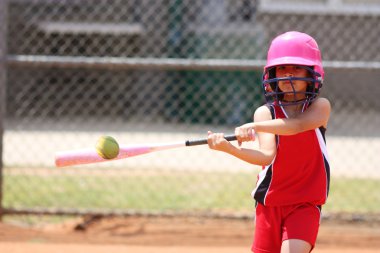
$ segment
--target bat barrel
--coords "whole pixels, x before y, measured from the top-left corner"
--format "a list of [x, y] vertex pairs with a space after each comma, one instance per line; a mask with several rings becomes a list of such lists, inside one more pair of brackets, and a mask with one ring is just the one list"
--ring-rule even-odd
[[[197, 140], [189, 140], [185, 142], [165, 143], [157, 144], [153, 144], [131, 145], [127, 146], [121, 145], [118, 156], [113, 159], [105, 159], [98, 155], [95, 149], [89, 149], [69, 151], [57, 152], [55, 159], [55, 163], [57, 167], [61, 167], [102, 162], [121, 159], [140, 155], [162, 150], [172, 149], [187, 146], [191, 146], [202, 145], [207, 144], [207, 139], [199, 139]], [[229, 135], [224, 137], [229, 141], [237, 140], [235, 135]]]
[[69, 151], [57, 152], [55, 159], [55, 163], [57, 167], [61, 167], [79, 165], [97, 163], [108, 161], [117, 160], [126, 158], [145, 154], [157, 151], [176, 148], [186, 146], [183, 142], [179, 143], [174, 143], [154, 144], [132, 145], [127, 146], [121, 144], [118, 156], [112, 159], [105, 159], [99, 156], [95, 149], [89, 149]]
[[92, 149], [86, 149], [84, 150], [66, 151], [58, 152], [56, 155], [55, 159], [55, 163], [57, 167], [61, 167], [75, 165], [83, 164], [96, 163], [106, 161], [108, 160], [104, 159], [97, 154], [96, 150]]

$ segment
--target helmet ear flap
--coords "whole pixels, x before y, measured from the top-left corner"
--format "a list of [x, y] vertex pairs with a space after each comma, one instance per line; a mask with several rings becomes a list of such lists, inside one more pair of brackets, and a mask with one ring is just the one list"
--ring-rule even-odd
[[[307, 67], [311, 70], [307, 70], [309, 71], [309, 77], [313, 79], [314, 81], [309, 83], [308, 90], [311, 91], [313, 90], [318, 91], [322, 86], [322, 78], [315, 70], [314, 66], [309, 66]], [[314, 88], [313, 86], [314, 83]]]
[[[268, 71], [268, 79], [266, 80], [270, 80], [276, 78], [276, 69], [274, 68], [270, 68]], [[270, 86], [272, 91], [276, 91], [277, 87], [275, 86], [277, 86], [277, 82], [270, 82]]]
[[320, 76], [316, 76], [315, 79], [318, 80], [315, 84], [317, 89], [318, 89], [322, 88], [323, 82], [323, 78]]
[[[319, 91], [320, 87], [321, 89], [323, 84], [323, 79], [321, 75], [319, 73], [315, 72], [314, 72], [313, 79], [315, 80], [314, 82], [315, 90], [318, 91]], [[314, 69], [316, 68], [312, 67], [313, 71], [314, 71], [316, 70]]]
[[319, 73], [315, 72], [314, 71], [315, 68], [311, 66], [310, 68], [311, 68], [313, 72], [310, 73], [312, 73], [311, 78], [315, 81], [313, 81], [308, 85], [307, 92], [311, 94], [312, 97], [316, 97], [320, 90], [322, 86], [322, 81], [323, 81], [321, 76]]
[[271, 67], [266, 70], [266, 73], [264, 77], [268, 82], [266, 84], [264, 88], [265, 88], [266, 94], [274, 100], [279, 101], [283, 99], [284, 95], [278, 85], [278, 82], [276, 76], [276, 67]]

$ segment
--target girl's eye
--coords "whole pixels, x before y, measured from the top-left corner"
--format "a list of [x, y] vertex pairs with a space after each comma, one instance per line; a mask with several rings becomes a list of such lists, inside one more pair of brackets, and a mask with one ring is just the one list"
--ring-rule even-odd
[[291, 69], [293, 70], [291, 71], [298, 72], [301, 68], [297, 66], [293, 66]]

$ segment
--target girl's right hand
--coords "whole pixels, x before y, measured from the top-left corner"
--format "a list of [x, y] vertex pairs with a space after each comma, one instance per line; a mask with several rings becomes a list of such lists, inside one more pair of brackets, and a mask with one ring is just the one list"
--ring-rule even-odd
[[241, 146], [241, 145], [243, 142], [254, 141], [255, 139], [254, 123], [248, 123], [236, 128], [235, 129], [235, 135], [237, 138], [239, 146]]

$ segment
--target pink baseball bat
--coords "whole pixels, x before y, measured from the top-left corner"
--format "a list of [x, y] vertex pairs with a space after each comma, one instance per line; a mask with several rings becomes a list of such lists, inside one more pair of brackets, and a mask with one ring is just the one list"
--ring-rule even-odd
[[[151, 144], [129, 145], [120, 145], [118, 157], [111, 159], [105, 159], [98, 155], [95, 149], [86, 149], [80, 150], [64, 151], [56, 153], [55, 159], [55, 163], [57, 167], [61, 167], [78, 165], [96, 163], [117, 160], [131, 157], [145, 154], [158, 151], [177, 148], [181, 147], [190, 146], [202, 145], [207, 144], [207, 139], [201, 139], [197, 140], [189, 140], [182, 142]], [[225, 137], [226, 140], [231, 141], [236, 140], [236, 136], [230, 135]]]

